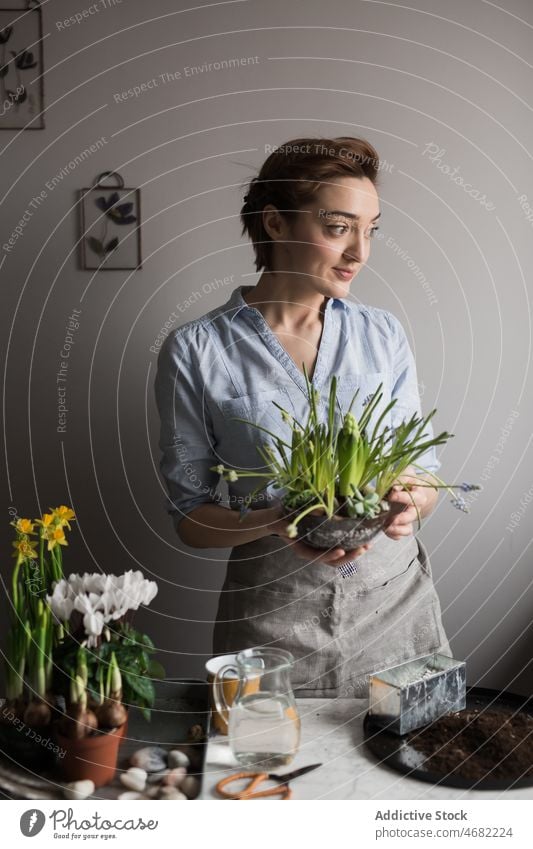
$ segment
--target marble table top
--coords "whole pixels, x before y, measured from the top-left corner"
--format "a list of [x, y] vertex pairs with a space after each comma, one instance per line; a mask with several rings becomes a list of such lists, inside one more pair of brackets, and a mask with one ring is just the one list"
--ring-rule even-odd
[[[452, 800], [529, 799], [533, 798], [533, 787], [505, 791], [469, 790], [445, 786], [436, 786], [410, 777], [381, 764], [367, 749], [363, 741], [363, 720], [368, 708], [368, 700], [348, 698], [330, 699], [299, 698], [296, 702], [301, 720], [301, 741], [299, 751], [290, 765], [273, 771], [282, 774], [312, 763], [322, 763], [321, 767], [295, 779], [291, 786], [294, 799], [333, 799], [337, 800], [360, 799]], [[216, 783], [222, 778], [242, 769], [233, 757], [226, 736], [217, 733], [210, 736], [207, 752], [201, 799], [206, 800], [220, 799], [215, 790]]]

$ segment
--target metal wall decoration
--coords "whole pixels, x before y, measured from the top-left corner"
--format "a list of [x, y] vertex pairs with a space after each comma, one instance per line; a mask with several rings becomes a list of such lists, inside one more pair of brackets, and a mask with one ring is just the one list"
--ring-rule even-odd
[[[136, 188], [125, 188], [122, 176], [116, 171], [105, 171], [98, 176], [91, 187], [79, 190], [79, 199], [81, 226], [81, 267], [85, 270], [121, 270], [142, 268], [140, 190]], [[102, 179], [115, 178], [116, 186], [102, 186]]]
[[0, 129], [44, 129], [44, 84], [43, 37], [41, 8], [38, 0], [28, 0], [28, 9], [0, 8]]

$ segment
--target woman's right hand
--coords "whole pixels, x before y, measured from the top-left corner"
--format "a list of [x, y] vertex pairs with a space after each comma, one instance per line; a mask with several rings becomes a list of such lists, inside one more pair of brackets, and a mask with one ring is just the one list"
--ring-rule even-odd
[[354, 549], [347, 550], [341, 547], [325, 550], [314, 548], [299, 540], [290, 538], [287, 532], [287, 528], [289, 524], [287, 517], [283, 515], [283, 509], [281, 505], [274, 508], [266, 508], [272, 511], [274, 519], [266, 524], [270, 534], [274, 534], [284, 539], [294, 548], [297, 555], [309, 561], [320, 562], [335, 567], [339, 567], [361, 556], [372, 546], [369, 542]]

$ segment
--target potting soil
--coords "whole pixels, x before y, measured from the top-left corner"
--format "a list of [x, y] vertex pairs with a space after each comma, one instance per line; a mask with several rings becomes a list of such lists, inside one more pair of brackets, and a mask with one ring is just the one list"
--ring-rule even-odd
[[533, 775], [533, 716], [522, 712], [514, 713], [496, 708], [484, 710], [468, 709], [443, 716], [427, 727], [415, 730], [405, 736], [408, 744], [426, 756], [424, 768], [440, 775], [453, 774], [469, 779], [516, 779]]

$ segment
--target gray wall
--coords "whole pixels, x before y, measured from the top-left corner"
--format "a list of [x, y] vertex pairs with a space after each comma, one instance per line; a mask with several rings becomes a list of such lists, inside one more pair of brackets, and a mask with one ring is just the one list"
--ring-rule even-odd
[[[404, 322], [415, 349], [424, 408], [439, 407], [434, 426], [457, 434], [440, 455], [447, 481], [482, 480], [485, 489], [474, 499], [470, 517], [451, 508], [445, 495], [423, 529], [454, 655], [467, 660], [469, 682], [531, 693], [533, 648], [530, 526], [533, 516], [530, 282], [533, 206], [530, 85], [533, 8], [528, 0], [512, 0], [505, 10], [484, 2], [417, 3], [421, 10], [387, 2], [260, 2], [256, 0], [197, 5], [166, 0], [119, 0], [66, 28], [56, 23], [91, 4], [52, 0], [44, 5], [46, 130], [1, 132], [2, 234], [10, 233], [35, 195], [78, 154], [101, 136], [107, 141], [49, 192], [10, 253], [1, 250], [2, 353], [6, 363], [5, 403], [6, 505], [2, 530], [4, 581], [10, 571], [8, 505], [31, 517], [53, 504], [72, 503], [79, 517], [65, 560], [68, 571], [141, 569], [161, 582], [158, 598], [136, 620], [154, 636], [169, 674], [202, 675], [227, 551], [183, 550], [162, 507], [163, 487], [158, 475], [158, 421], [152, 388], [157, 356], [149, 350], [169, 314], [181, 304], [180, 324], [201, 315], [227, 299], [233, 286], [255, 282], [251, 247], [239, 237], [240, 184], [255, 173], [271, 146], [301, 135], [363, 135], [375, 145], [382, 157], [381, 230], [367, 267], [354, 284], [352, 299], [391, 310]], [[93, 274], [76, 267], [77, 191], [109, 168], [121, 171], [128, 185], [142, 187], [143, 270]], [[67, 320], [73, 308], [82, 310], [67, 378], [67, 433], [57, 434], [56, 376]], [[187, 76], [186, 67], [241, 57], [259, 57], [239, 68]], [[120, 103], [114, 95], [157, 77], [160, 84]]]

